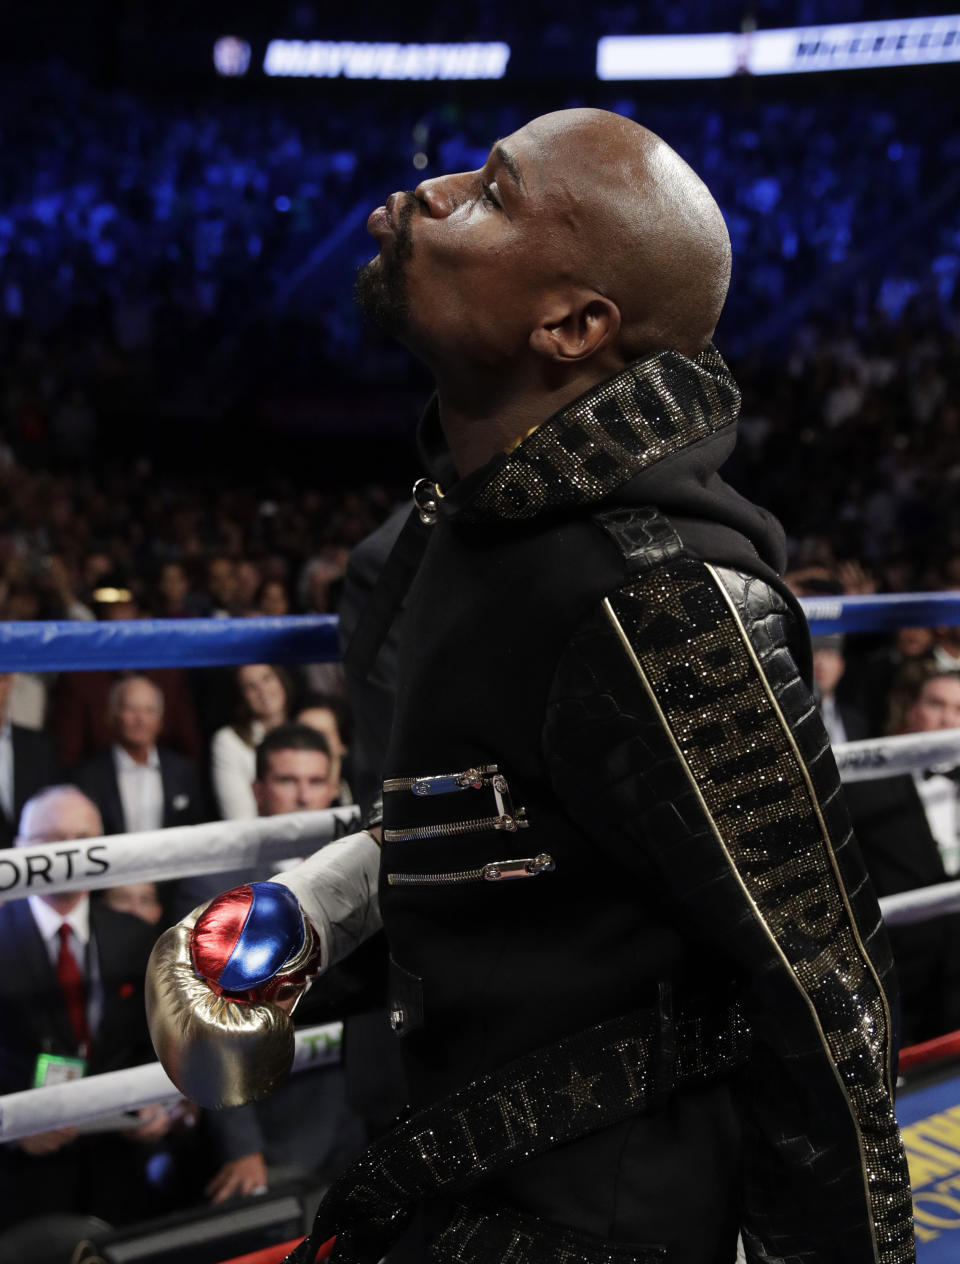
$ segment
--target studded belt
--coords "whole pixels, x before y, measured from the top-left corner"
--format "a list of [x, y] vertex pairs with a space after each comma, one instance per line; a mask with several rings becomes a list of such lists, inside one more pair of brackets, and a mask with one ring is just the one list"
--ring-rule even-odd
[[330, 1264], [375, 1264], [403, 1231], [418, 1202], [453, 1195], [497, 1171], [656, 1107], [678, 1087], [711, 1081], [732, 1072], [746, 1060], [751, 1035], [737, 1005], [673, 1010], [671, 986], [662, 984], [657, 1005], [600, 1024], [524, 1056], [497, 1071], [485, 1075], [412, 1116], [367, 1149], [333, 1185], [320, 1205], [311, 1236], [288, 1257], [289, 1264], [312, 1264], [317, 1247], [333, 1235], [338, 1238]]

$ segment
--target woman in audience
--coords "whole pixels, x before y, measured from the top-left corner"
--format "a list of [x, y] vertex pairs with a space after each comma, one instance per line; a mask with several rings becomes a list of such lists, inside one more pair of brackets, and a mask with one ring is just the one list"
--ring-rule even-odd
[[251, 786], [255, 778], [255, 749], [268, 731], [289, 720], [292, 689], [290, 678], [282, 668], [265, 664], [253, 664], [237, 668], [236, 679], [239, 696], [238, 719], [235, 724], [223, 727], [214, 734], [211, 745], [211, 782], [218, 809], [223, 819], [250, 819], [259, 815]]

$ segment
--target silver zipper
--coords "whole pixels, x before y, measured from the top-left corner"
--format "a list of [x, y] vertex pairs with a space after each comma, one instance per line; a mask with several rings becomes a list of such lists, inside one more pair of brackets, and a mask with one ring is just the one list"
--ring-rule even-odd
[[525, 809], [521, 808], [512, 815], [504, 814], [493, 816], [439, 824], [431, 824], [403, 829], [384, 829], [383, 834], [383, 842], [421, 841], [476, 833], [492, 829], [499, 831], [514, 832], [519, 829], [528, 827]]
[[497, 764], [469, 768], [461, 772], [430, 776], [392, 778], [384, 781], [383, 792], [410, 791], [420, 797], [431, 795], [445, 794], [470, 789], [479, 789], [491, 783], [491, 778], [498, 772]]
[[433, 874], [391, 873], [387, 875], [388, 884], [396, 886], [409, 885], [450, 885], [481, 881], [499, 881], [535, 877], [555, 870], [555, 862], [549, 854], [543, 853], [536, 857], [492, 862], [475, 869]]

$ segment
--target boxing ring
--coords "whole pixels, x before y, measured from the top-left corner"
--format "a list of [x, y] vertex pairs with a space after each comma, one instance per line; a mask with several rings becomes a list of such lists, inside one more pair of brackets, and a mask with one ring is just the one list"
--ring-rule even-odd
[[[352, 806], [249, 821], [236, 821], [0, 850], [0, 902], [39, 893], [103, 888], [136, 881], [154, 881], [247, 868], [303, 856], [356, 829], [359, 812]], [[0, 671], [54, 672], [79, 670], [230, 666], [258, 662], [297, 664], [338, 661], [337, 618], [320, 615], [277, 618], [148, 620], [101, 623], [60, 622], [0, 624]], [[901, 1051], [899, 1114], [910, 1163], [920, 1264], [942, 1264], [956, 1258], [960, 1240], [960, 1030]], [[0, 1144], [55, 1127], [86, 1125], [155, 1103], [173, 1103], [181, 1097], [157, 1062], [56, 1085], [0, 1096]], [[906, 626], [960, 625], [960, 593], [803, 599], [812, 633], [887, 631]], [[859, 781], [960, 765], [959, 729], [844, 744], [834, 748], [843, 781]], [[883, 918], [891, 925], [906, 925], [960, 910], [960, 880], [882, 899]], [[297, 1031], [294, 1072], [339, 1060], [340, 1023]], [[273, 1264], [290, 1246], [285, 1244], [243, 1258], [245, 1264]]]

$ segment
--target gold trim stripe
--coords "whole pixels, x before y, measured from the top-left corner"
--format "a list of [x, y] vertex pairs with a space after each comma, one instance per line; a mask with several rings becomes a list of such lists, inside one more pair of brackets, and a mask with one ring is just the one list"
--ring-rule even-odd
[[[873, 1252], [879, 1264], [902, 1264], [913, 1259], [912, 1245], [904, 1239], [902, 1214], [909, 1221], [909, 1186], [904, 1187], [904, 1209], [889, 1205], [883, 1192], [871, 1186], [894, 1179], [896, 1159], [902, 1156], [889, 1088], [889, 1013], [883, 992], [855, 925], [813, 785], [792, 734], [727, 591], [713, 569], [690, 559], [652, 570], [616, 595], [623, 619], [608, 598], [603, 609], [654, 708], [728, 866], [756, 918], [808, 1008], [832, 1072], [850, 1112], [858, 1142]], [[815, 987], [829, 981], [850, 995], [858, 1019], [828, 1035], [811, 995]], [[796, 837], [785, 856], [770, 857], [763, 830], [796, 820]], [[789, 958], [776, 931], [797, 928], [819, 949], [814, 957]], [[846, 1085], [839, 1066], [853, 1058], [867, 1059], [877, 1072], [872, 1082]], [[724, 733], [724, 741], [706, 754], [697, 736], [706, 725]], [[749, 770], [726, 779], [714, 775], [722, 763], [740, 758]], [[637, 645], [648, 639], [648, 649], [637, 649], [623, 622], [635, 627]], [[737, 727], [737, 716], [750, 718], [749, 733]], [[856, 995], [874, 990], [865, 986], [868, 974], [877, 991], [874, 997]], [[703, 700], [694, 706], [679, 702], [679, 698]], [[794, 880], [793, 890], [784, 892], [782, 884]]]

